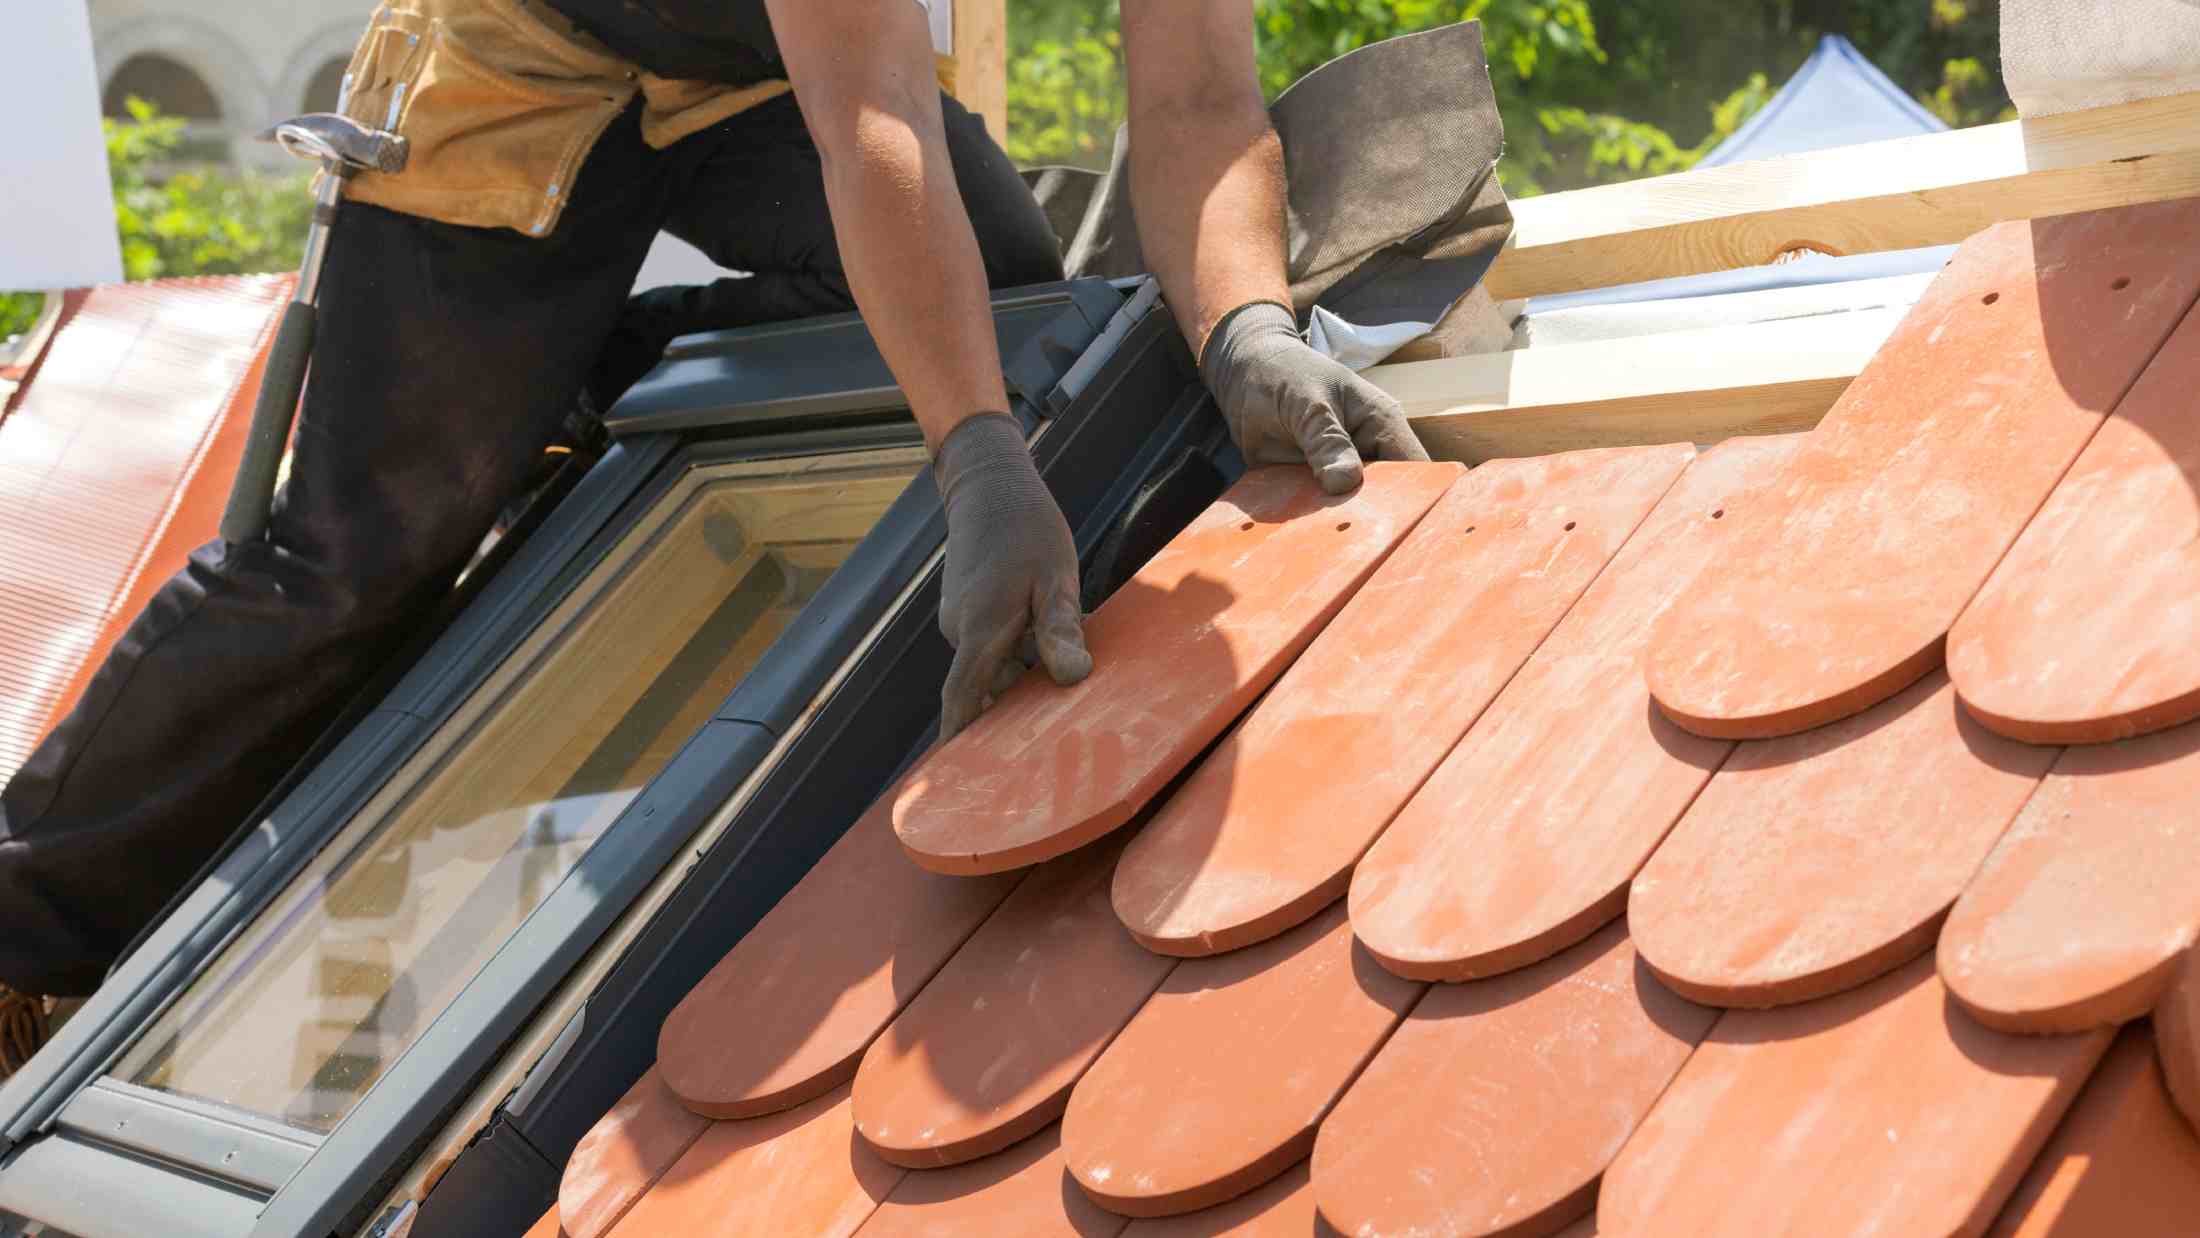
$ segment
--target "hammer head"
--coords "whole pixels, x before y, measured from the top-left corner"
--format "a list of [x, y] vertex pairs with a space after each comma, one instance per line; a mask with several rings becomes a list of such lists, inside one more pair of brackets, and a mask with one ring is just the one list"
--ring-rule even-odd
[[312, 113], [280, 123], [259, 135], [259, 140], [275, 142], [293, 155], [319, 161], [328, 172], [341, 176], [363, 169], [394, 175], [404, 169], [409, 155], [409, 141], [400, 135], [368, 127], [344, 115], [333, 113]]

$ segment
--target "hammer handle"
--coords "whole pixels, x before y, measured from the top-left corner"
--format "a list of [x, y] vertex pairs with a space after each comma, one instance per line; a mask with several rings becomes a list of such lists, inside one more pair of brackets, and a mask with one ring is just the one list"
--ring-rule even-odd
[[287, 306], [265, 368], [248, 436], [219, 529], [224, 540], [234, 546], [262, 539], [267, 531], [274, 490], [313, 349], [317, 327], [316, 306], [295, 300]]

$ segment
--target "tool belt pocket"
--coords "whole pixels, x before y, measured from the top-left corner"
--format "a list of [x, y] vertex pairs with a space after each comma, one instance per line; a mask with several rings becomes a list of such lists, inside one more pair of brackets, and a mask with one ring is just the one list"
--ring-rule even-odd
[[632, 101], [640, 88], [625, 62], [572, 29], [552, 26], [524, 0], [412, 0], [406, 8], [386, 7], [376, 14], [351, 63], [347, 114], [371, 127], [392, 127], [410, 143], [408, 164], [400, 174], [361, 173], [348, 183], [346, 196], [418, 216], [465, 226], [508, 228], [539, 236], [554, 229], [584, 159], [608, 126]]

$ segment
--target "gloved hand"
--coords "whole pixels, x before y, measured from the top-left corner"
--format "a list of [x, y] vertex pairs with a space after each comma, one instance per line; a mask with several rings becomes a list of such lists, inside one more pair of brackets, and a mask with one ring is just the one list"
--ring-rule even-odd
[[962, 421], [943, 440], [932, 468], [944, 502], [948, 531], [940, 615], [940, 631], [956, 651], [943, 691], [940, 737], [943, 741], [966, 726], [1025, 669], [1018, 647], [1032, 647], [1057, 684], [1075, 684], [1091, 672], [1092, 660], [1083, 640], [1078, 560], [1069, 528], [1035, 468], [1017, 421], [1004, 414], [984, 414]]
[[1249, 466], [1306, 461], [1327, 493], [1347, 493], [1362, 483], [1362, 459], [1428, 461], [1398, 402], [1342, 364], [1317, 352], [1300, 338], [1292, 312], [1278, 304], [1255, 301], [1230, 312], [1212, 331], [1201, 353], [1200, 372]]

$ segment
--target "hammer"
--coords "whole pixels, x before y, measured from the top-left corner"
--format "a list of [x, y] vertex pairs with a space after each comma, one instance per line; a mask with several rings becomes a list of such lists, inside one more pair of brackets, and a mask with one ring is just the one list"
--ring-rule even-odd
[[[403, 171], [409, 156], [408, 140], [390, 131], [372, 129], [339, 113], [313, 113], [286, 121], [259, 135], [293, 155], [317, 161], [323, 169], [294, 297], [284, 312], [259, 389], [249, 433], [220, 526], [221, 537], [232, 546], [260, 540], [266, 533], [275, 486], [316, 337], [318, 287], [344, 182], [361, 169], [393, 174]], [[392, 128], [403, 97], [402, 90], [389, 108]]]

